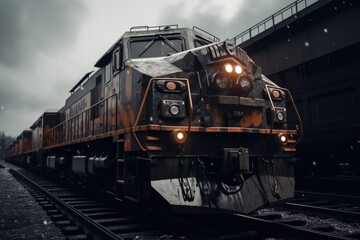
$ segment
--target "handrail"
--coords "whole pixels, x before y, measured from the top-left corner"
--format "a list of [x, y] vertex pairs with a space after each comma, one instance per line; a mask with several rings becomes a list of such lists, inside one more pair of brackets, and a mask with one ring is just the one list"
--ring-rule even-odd
[[161, 30], [165, 30], [178, 29], [178, 25], [176, 24], [172, 24], [170, 25], [166, 25], [150, 26], [145, 25], [143, 26], [134, 26], [130, 28], [130, 31], [145, 31], [156, 30], [160, 31]]
[[117, 130], [117, 115], [118, 111], [117, 107], [117, 94], [114, 94], [94, 104], [88, 108], [75, 115], [43, 133], [43, 138], [44, 146], [47, 147], [55, 144], [59, 144], [68, 142], [88, 136], [95, 135], [95, 117], [90, 126], [91, 119], [91, 115], [97, 105], [105, 104], [104, 109], [102, 113], [103, 121], [103, 133], [107, 132], [108, 128], [108, 117], [109, 113], [108, 108], [108, 101], [113, 98], [115, 98], [115, 108], [110, 109], [115, 111], [115, 130]]
[[299, 129], [296, 130], [300, 130], [300, 135], [295, 146], [298, 144], [303, 137], [303, 126], [301, 118], [297, 108], [294, 100], [293, 99], [292, 95], [288, 89], [272, 85], [268, 85], [266, 84], [265, 86], [266, 92], [270, 102], [271, 106], [272, 116], [271, 123], [271, 127], [269, 136], [272, 135], [272, 134], [274, 127], [275, 110], [275, 106], [272, 99], [269, 88], [281, 90], [288, 93], [289, 96], [295, 112], [299, 125]]
[[[239, 34], [234, 37], [233, 39], [236, 45], [240, 44], [251, 39], [257, 35], [263, 32], [268, 29], [273, 28], [277, 24], [293, 16], [297, 17], [298, 12], [319, 1], [320, 0], [297, 0], [270, 16], [253, 26]], [[239, 40], [239, 42], [236, 41]], [[280, 20], [278, 19], [281, 18]]]
[[212, 34], [198, 27], [194, 26], [193, 25], [193, 30], [196, 31], [201, 34], [205, 34], [209, 36], [208, 37], [212, 38], [214, 42], [219, 42], [220, 40], [219, 38]]
[[187, 90], [189, 101], [189, 118], [187, 135], [187, 137], [191, 129], [192, 116], [193, 110], [193, 106], [190, 88], [189, 80], [186, 78], [151, 78], [148, 84], [142, 101], [135, 121], [133, 126], [132, 129], [133, 134], [138, 144], [142, 151], [147, 151], [142, 145], [136, 134], [135, 130], [137, 126], [142, 112], [146, 101], [147, 99], [150, 88], [153, 81], [160, 80], [176, 80], [185, 81], [187, 86]]

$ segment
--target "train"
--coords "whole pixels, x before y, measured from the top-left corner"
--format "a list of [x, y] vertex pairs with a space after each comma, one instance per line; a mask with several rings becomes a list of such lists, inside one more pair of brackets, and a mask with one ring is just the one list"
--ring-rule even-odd
[[[247, 53], [230, 40], [223, 41], [206, 31], [196, 27], [191, 28], [174, 25], [160, 26], [137, 26], [124, 33], [95, 64], [97, 71], [86, 73], [72, 89], [62, 108], [58, 110], [47, 110], [27, 129], [23, 131], [17, 139], [6, 151], [5, 160], [43, 171], [62, 178], [73, 179], [99, 191], [107, 191], [121, 199], [155, 210], [186, 213], [230, 212], [247, 214], [266, 206], [272, 205], [293, 197], [295, 184], [294, 171], [296, 146], [302, 138], [301, 120], [290, 92], [274, 83], [261, 73], [261, 69], [249, 57]], [[298, 119], [298, 126], [288, 129], [288, 118]]]

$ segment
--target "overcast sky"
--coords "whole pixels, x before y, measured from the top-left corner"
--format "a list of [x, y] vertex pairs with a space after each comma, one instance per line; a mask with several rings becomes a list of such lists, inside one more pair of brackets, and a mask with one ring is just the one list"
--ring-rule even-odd
[[17, 136], [26, 128], [30, 127], [43, 112], [48, 109], [60, 109], [69, 95], [69, 91], [80, 79], [85, 73], [94, 69], [93, 65], [102, 55], [122, 34], [133, 26], [177, 24], [181, 27], [188, 27], [197, 26], [217, 36], [222, 40], [233, 37], [294, 1], [288, 0], [157, 0], [150, 1], [139, 0], [0, 0], [0, 131], [4, 131], [8, 135]]

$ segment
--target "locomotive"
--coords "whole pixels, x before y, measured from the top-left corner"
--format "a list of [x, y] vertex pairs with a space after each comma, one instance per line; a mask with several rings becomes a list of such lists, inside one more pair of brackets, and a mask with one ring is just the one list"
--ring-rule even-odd
[[[260, 208], [292, 197], [294, 192], [293, 154], [301, 137], [301, 121], [289, 91], [276, 85], [261, 73], [261, 68], [254, 63], [243, 50], [227, 39], [222, 41], [200, 28], [180, 28], [176, 25], [150, 27], [146, 26], [134, 27], [124, 34], [96, 63], [97, 71], [87, 73], [70, 91], [70, 95], [61, 109], [47, 111], [6, 150], [6, 160], [22, 164], [56, 174], [60, 177], [72, 178], [98, 189], [110, 192], [122, 199], [155, 209], [179, 212], [225, 212], [249, 213]], [[299, 122], [299, 128], [287, 129], [288, 112], [286, 106], [287, 101], [292, 103], [292, 111]]]

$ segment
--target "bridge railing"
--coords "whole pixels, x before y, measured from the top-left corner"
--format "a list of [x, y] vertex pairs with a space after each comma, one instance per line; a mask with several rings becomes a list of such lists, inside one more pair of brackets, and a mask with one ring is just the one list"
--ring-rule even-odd
[[252, 38], [268, 29], [273, 28], [277, 24], [291, 17], [295, 17], [296, 19], [298, 12], [319, 1], [320, 0], [298, 0], [287, 6], [270, 16], [266, 18], [257, 24], [241, 33], [234, 37], [233, 39], [236, 45], [240, 44]]

